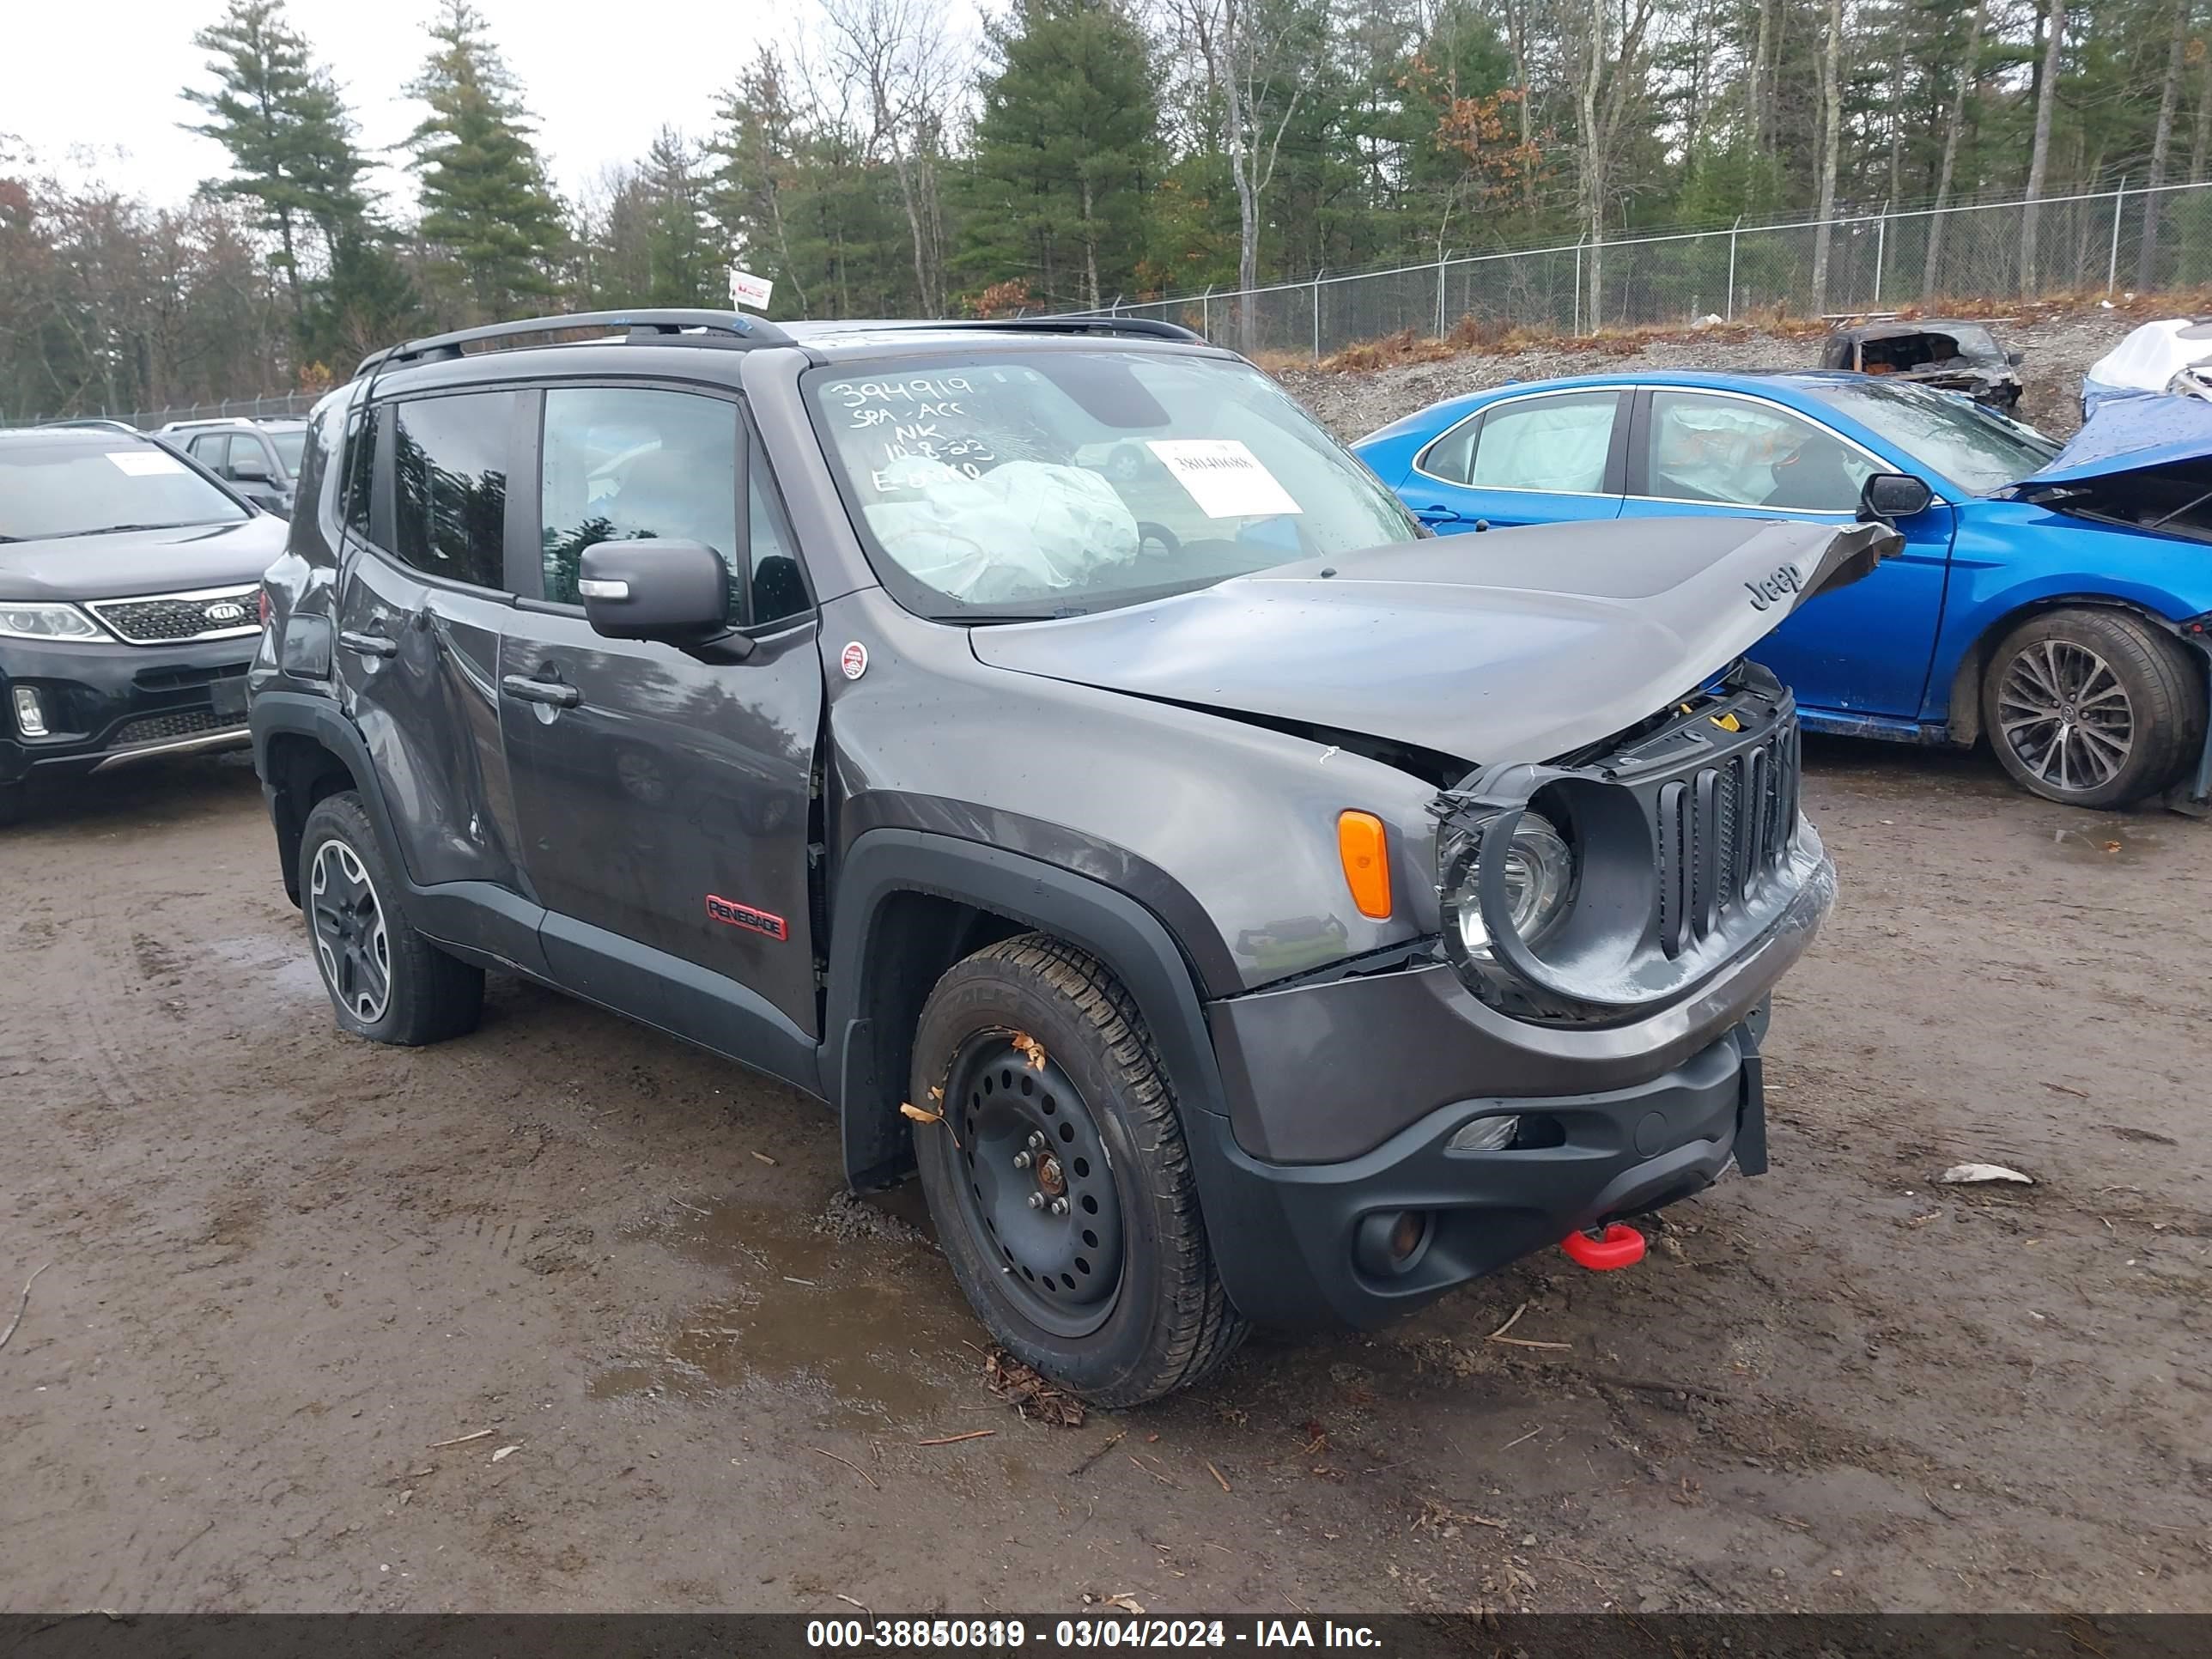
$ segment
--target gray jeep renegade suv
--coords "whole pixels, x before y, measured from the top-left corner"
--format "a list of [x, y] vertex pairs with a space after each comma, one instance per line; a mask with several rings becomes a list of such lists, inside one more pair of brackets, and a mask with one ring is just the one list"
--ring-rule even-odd
[[316, 409], [252, 688], [251, 725], [283, 867], [343, 1028], [374, 1041], [422, 1044], [471, 1029], [487, 969], [526, 975], [682, 1036], [827, 1101], [856, 1187], [920, 1173], [948, 1261], [986, 1326], [1013, 1353], [1094, 1401], [1127, 1406], [1200, 1379], [1254, 1322], [1371, 1324], [1544, 1245], [1635, 1242], [1618, 1222], [1765, 1163], [1759, 1055], [1769, 994], [1832, 902], [1833, 869], [1798, 807], [1799, 742], [1790, 696], [1741, 653], [1808, 598], [1862, 574], [1897, 544], [1886, 526], [1698, 520], [1568, 526], [1437, 541], [1255, 368], [1169, 325], [1127, 323], [773, 325], [728, 313], [641, 312], [503, 324], [380, 351]]

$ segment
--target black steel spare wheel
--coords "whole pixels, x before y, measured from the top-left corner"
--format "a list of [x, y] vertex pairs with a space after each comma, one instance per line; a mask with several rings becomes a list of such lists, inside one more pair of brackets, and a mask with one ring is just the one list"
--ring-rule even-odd
[[1216, 1272], [1174, 1085], [1133, 998], [1104, 963], [1062, 940], [1030, 933], [991, 943], [950, 966], [936, 981], [915, 1024], [907, 1102], [918, 1172], [947, 1264], [989, 1334], [1015, 1357], [1083, 1399], [1115, 1409], [1141, 1404], [1204, 1378], [1233, 1351], [1246, 1329]]
[[360, 857], [343, 841], [326, 840], [314, 850], [310, 868], [308, 906], [319, 961], [331, 993], [363, 1024], [373, 1024], [383, 1017], [391, 991], [390, 942], [384, 914], [374, 884]]
[[983, 1031], [972, 1036], [957, 1052], [945, 1089], [948, 1121], [955, 1128], [965, 1187], [960, 1199], [975, 1237], [988, 1241], [1002, 1261], [1005, 1291], [1038, 1327], [1060, 1336], [1080, 1336], [1097, 1329], [1112, 1310], [1120, 1286], [1125, 1250], [1121, 1211], [1103, 1141], [1081, 1091], [1059, 1063], [1047, 1055], [1040, 1069], [1010, 1031]]

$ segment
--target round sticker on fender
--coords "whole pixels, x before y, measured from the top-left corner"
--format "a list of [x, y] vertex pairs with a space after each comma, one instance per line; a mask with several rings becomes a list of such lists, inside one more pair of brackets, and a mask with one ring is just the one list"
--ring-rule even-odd
[[843, 673], [848, 679], [857, 680], [866, 670], [868, 659], [866, 647], [859, 641], [851, 641], [845, 646], [841, 654], [841, 665]]

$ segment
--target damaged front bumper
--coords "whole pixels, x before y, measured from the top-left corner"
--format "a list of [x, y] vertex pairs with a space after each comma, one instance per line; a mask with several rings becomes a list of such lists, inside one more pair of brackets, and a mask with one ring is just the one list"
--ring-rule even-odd
[[[1593, 761], [1494, 769], [1438, 800], [1440, 881], [1447, 941], [1457, 936], [1456, 905], [1474, 906], [1482, 923], [1439, 956], [1224, 1000], [1207, 1008], [1228, 1113], [1190, 1124], [1216, 1255], [1233, 1300], [1262, 1323], [1371, 1325], [1578, 1230], [1658, 1207], [1704, 1188], [1735, 1158], [1753, 1173], [1765, 1166], [1759, 1051], [1772, 987], [1807, 949], [1834, 901], [1834, 867], [1797, 807], [1797, 730], [1791, 699], [1763, 670], [1744, 667], [1709, 696]], [[1531, 946], [1516, 934], [1504, 856], [1522, 816], [1540, 810], [1577, 850], [1576, 888], [1555, 927]]]

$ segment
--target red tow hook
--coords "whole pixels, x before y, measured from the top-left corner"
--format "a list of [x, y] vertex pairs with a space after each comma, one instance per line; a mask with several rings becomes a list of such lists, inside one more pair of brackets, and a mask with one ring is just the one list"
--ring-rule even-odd
[[1563, 1251], [1576, 1263], [1592, 1271], [1609, 1271], [1627, 1267], [1643, 1261], [1646, 1252], [1646, 1240], [1639, 1231], [1624, 1224], [1613, 1222], [1597, 1237], [1581, 1230], [1569, 1234], [1562, 1243]]

